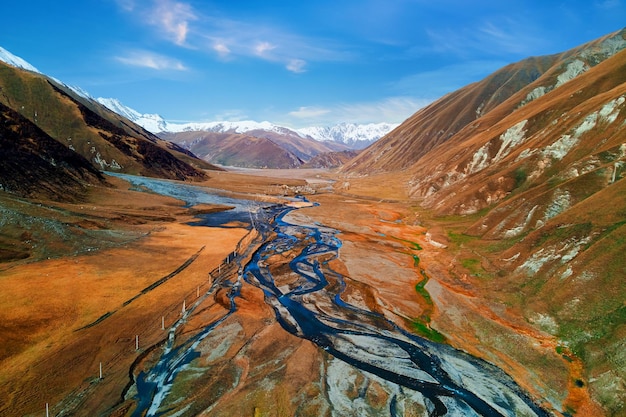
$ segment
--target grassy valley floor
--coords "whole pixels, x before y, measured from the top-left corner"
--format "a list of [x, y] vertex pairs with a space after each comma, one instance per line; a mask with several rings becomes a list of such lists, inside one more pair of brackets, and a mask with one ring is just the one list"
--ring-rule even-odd
[[[176, 333], [182, 342], [228, 311], [228, 290], [213, 286], [217, 271], [243, 238], [245, 244], [257, 244], [245, 229], [196, 227], [185, 224], [193, 218], [181, 202], [152, 194], [131, 191], [125, 182], [111, 178], [116, 187], [94, 190], [84, 203], [29, 205], [33, 218], [49, 218], [41, 227], [28, 226], [25, 216], [6, 236], [8, 244], [32, 255], [0, 264], [0, 383], [0, 415], [41, 415], [47, 402], [54, 415], [131, 415], [134, 408], [132, 379], [153, 362], [167, 337], [167, 328], [181, 316], [183, 301], [190, 307], [203, 294], [210, 295]], [[343, 300], [380, 313], [407, 330], [466, 351], [501, 367], [549, 410], [573, 410], [579, 415], [602, 415], [602, 410], [591, 400], [586, 386], [574, 383], [584, 378], [581, 362], [559, 353], [556, 339], [528, 324], [517, 310], [496, 297], [472, 270], [457, 268], [470, 249], [451, 238], [460, 226], [452, 220], [437, 222], [404, 198], [403, 190], [384, 180], [336, 180], [327, 171], [217, 172], [205, 185], [253, 195], [275, 194], [272, 198], [295, 193], [307, 184], [319, 191], [307, 197], [318, 205], [292, 212], [287, 219], [305, 224], [316, 222], [337, 229], [342, 243], [338, 259], [330, 261], [332, 268], [348, 277]], [[363, 394], [358, 388], [360, 376], [346, 369], [344, 377], [354, 382], [349, 386], [339, 382], [334, 373], [341, 368], [337, 361], [311, 343], [288, 334], [279, 326], [260, 289], [243, 283], [237, 311], [222, 324], [225, 331], [200, 343], [201, 355], [176, 383], [165, 403], [189, 415], [251, 416], [330, 415], [339, 391], [345, 401], [355, 401], [360, 396], [373, 413], [390, 399], [383, 382], [371, 382]], [[28, 203], [7, 198], [2, 207], [23, 213]], [[422, 415], [426, 410], [407, 406], [405, 415]], [[54, 233], [45, 228], [46, 224], [61, 228]], [[235, 280], [237, 273], [233, 268], [227, 280]], [[98, 378], [101, 363], [103, 378]]]

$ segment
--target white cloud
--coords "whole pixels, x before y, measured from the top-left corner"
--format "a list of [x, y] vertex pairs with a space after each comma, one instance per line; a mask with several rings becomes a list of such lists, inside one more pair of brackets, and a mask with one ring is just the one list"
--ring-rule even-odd
[[139, 67], [150, 68], [155, 70], [164, 71], [162, 70], [186, 71], [187, 69], [181, 61], [147, 51], [132, 51], [123, 56], [114, 57], [116, 60], [126, 65]]
[[427, 33], [435, 51], [442, 53], [452, 53], [459, 56], [470, 56], [477, 51], [483, 54], [500, 56], [508, 54], [516, 54], [522, 56], [529, 55], [546, 41], [534, 35], [539, 32], [533, 28], [533, 23], [520, 16], [519, 21], [508, 17], [499, 18], [495, 24], [493, 20], [484, 20], [479, 23], [460, 28], [427, 29]]
[[288, 113], [288, 115], [294, 118], [299, 119], [304, 119], [306, 120], [319, 118], [328, 114], [332, 111], [329, 109], [318, 107], [314, 107], [302, 106], [296, 110]]
[[306, 61], [299, 59], [291, 59], [287, 64], [286, 68], [290, 71], [296, 73], [301, 73], [305, 72]]
[[171, 0], [156, 0], [155, 7], [151, 10], [151, 14], [149, 19], [149, 23], [163, 28], [168, 35], [173, 38], [174, 42], [179, 45], [185, 44], [189, 28], [189, 22], [199, 19], [190, 4]]
[[431, 100], [408, 97], [391, 97], [379, 101], [352, 103], [342, 103], [327, 107], [315, 106], [304, 106], [288, 113], [284, 123], [298, 127], [317, 125], [333, 125], [341, 122], [356, 123], [377, 123], [382, 122], [399, 123], [405, 120], [421, 108], [431, 103]]
[[213, 50], [217, 52], [219, 56], [224, 57], [222, 58], [229, 56], [231, 53], [231, 51], [226, 44], [227, 43], [221, 42], [215, 42], [213, 45]]
[[155, 28], [169, 40], [177, 45], [215, 54], [220, 58], [250, 57], [280, 64], [292, 72], [303, 73], [306, 62], [315, 61], [334, 61], [347, 59], [349, 54], [340, 50], [336, 45], [332, 45], [326, 40], [307, 38], [283, 30], [277, 27], [261, 24], [252, 20], [242, 21], [205, 14], [198, 11], [188, 2], [173, 0], [116, 0], [120, 8], [128, 13], [132, 13], [149, 25]]
[[276, 49], [276, 45], [274, 45], [268, 42], [258, 42], [254, 48], [254, 50], [255, 54], [261, 57], [265, 57], [268, 56], [268, 53], [275, 49]]

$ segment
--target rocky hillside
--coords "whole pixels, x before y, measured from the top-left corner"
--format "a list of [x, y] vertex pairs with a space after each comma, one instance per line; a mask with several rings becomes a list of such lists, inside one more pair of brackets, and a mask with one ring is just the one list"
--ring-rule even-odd
[[622, 415], [626, 398], [626, 337], [626, 280], [626, 213], [626, 60], [626, 29], [561, 54], [528, 59], [505, 67], [484, 80], [452, 93], [420, 111], [392, 132], [351, 161], [343, 171], [355, 179], [366, 174], [371, 178], [378, 173], [396, 173], [409, 197], [438, 216], [432, 224], [454, 220], [465, 225], [463, 235], [448, 235], [449, 244], [458, 249], [456, 271], [487, 293], [489, 298], [517, 311], [540, 330], [557, 338], [565, 358], [582, 360], [584, 378], [576, 382], [582, 387], [589, 384], [593, 399], [602, 406], [608, 415]]
[[160, 139], [126, 119], [112, 112], [98, 103], [57, 81], [40, 74], [0, 62], [0, 103], [18, 112], [50, 136], [71, 150], [79, 153], [99, 169], [174, 179], [201, 179], [206, 177], [203, 169], [215, 168], [181, 148]]

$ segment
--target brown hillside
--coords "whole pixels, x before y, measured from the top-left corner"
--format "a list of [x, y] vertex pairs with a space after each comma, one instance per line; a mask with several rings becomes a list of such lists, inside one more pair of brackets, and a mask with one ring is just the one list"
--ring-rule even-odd
[[104, 184], [104, 177], [83, 157], [59, 143], [18, 113], [0, 103], [0, 190], [23, 197], [52, 199], [57, 201], [66, 200], [73, 200], [80, 197], [89, 185]]
[[163, 134], [162, 137], [190, 150], [201, 158], [211, 163], [227, 166], [233, 166], [249, 168], [296, 168], [302, 165], [303, 161], [295, 155], [269, 139], [251, 136], [246, 134], [203, 132], [184, 132], [172, 134]]
[[127, 173], [176, 179], [203, 179], [207, 177], [201, 169], [212, 169], [210, 165], [188, 154], [181, 149], [174, 148], [125, 119], [112, 113], [99, 104], [78, 95], [65, 86], [42, 75], [22, 70], [0, 62], [0, 103], [17, 111], [57, 141], [80, 154], [100, 169]]
[[[556, 340], [556, 352], [577, 371], [562, 402], [565, 410], [576, 410], [583, 402], [580, 392], [588, 389], [592, 401], [600, 405], [604, 412], [580, 411], [580, 415], [624, 415], [626, 368], [623, 355], [626, 350], [626, 265], [623, 254], [626, 250], [626, 206], [625, 195], [626, 138], [626, 29], [567, 52], [542, 59], [528, 60], [509, 66], [481, 82], [466, 87], [427, 107], [350, 162], [343, 170], [352, 177], [350, 190], [394, 176], [407, 197], [427, 210], [424, 222], [448, 248], [450, 273], [456, 284], [476, 291], [485, 300], [495, 303]], [[528, 359], [514, 344], [502, 348], [507, 355], [525, 364], [524, 369], [541, 369], [539, 361]], [[542, 67], [541, 75], [516, 86], [531, 70], [507, 77], [527, 65], [536, 69]], [[441, 321], [447, 335], [463, 332], [466, 328]], [[487, 332], [476, 336], [484, 343], [504, 346]], [[498, 90], [497, 80], [510, 86]]]
[[354, 175], [401, 170], [415, 164], [431, 150], [450, 139], [464, 128], [475, 129], [488, 127], [491, 119], [484, 119], [483, 124], [477, 120], [487, 116], [502, 103], [517, 93], [518, 101], [509, 111], [523, 105], [561, 85], [622, 49], [626, 44], [624, 40], [625, 29], [564, 53], [541, 57], [532, 57], [507, 66], [481, 81], [474, 83], [447, 95], [419, 111], [386, 136], [375, 143], [343, 168], [343, 172]]

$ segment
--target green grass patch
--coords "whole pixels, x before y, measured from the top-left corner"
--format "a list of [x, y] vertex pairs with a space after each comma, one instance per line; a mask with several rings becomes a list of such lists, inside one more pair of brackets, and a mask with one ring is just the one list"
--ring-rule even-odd
[[446, 337], [442, 334], [428, 325], [419, 321], [414, 321], [412, 324], [414, 331], [419, 335], [434, 342], [439, 343], [446, 343], [447, 341]]
[[526, 182], [527, 178], [527, 174], [525, 169], [520, 167], [515, 170], [513, 174], [515, 184], [514, 188], [518, 188], [524, 184]]
[[450, 231], [448, 231], [448, 238], [451, 243], [457, 246], [462, 246], [462, 245], [470, 243], [478, 239], [478, 237], [468, 235], [461, 233], [457, 233]]
[[422, 270], [423, 279], [415, 285], [415, 290], [420, 297], [425, 301], [427, 307], [421, 317], [412, 321], [411, 325], [416, 334], [437, 343], [446, 343], [447, 341], [446, 337], [436, 330], [430, 327], [430, 315], [432, 311], [433, 303], [431, 296], [425, 288], [426, 283], [428, 282], [428, 278]]
[[424, 288], [427, 282], [428, 282], [428, 278], [425, 278], [415, 285], [415, 289], [418, 294], [431, 306], [433, 305], [432, 299], [430, 295], [426, 289]]

